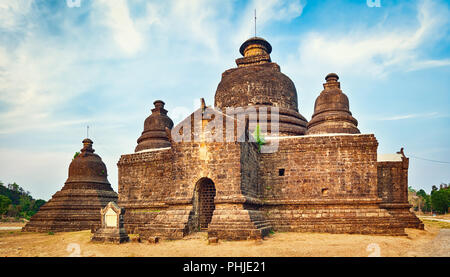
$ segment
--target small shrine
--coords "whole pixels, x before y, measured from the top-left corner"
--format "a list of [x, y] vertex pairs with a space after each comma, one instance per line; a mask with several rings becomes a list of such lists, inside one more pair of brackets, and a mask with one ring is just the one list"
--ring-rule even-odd
[[123, 224], [123, 215], [125, 212], [125, 210], [121, 208], [114, 202], [109, 202], [105, 208], [101, 209], [100, 213], [101, 215], [101, 228], [97, 229], [92, 237], [91, 241], [120, 243], [129, 241], [129, 238]]

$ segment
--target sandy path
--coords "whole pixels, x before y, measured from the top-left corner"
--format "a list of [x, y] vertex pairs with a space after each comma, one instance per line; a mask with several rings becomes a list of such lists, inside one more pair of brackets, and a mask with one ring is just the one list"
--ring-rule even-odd
[[23, 227], [15, 226], [0, 226], [0, 230], [21, 230], [22, 228]]
[[441, 229], [438, 235], [435, 237], [431, 243], [430, 252], [431, 256], [438, 257], [450, 257], [450, 229]]
[[[208, 245], [206, 238], [206, 233], [196, 233], [181, 240], [169, 241], [163, 241], [157, 244], [131, 242], [119, 245], [96, 243], [90, 242], [91, 232], [87, 231], [64, 233], [57, 233], [53, 235], [34, 233], [23, 233], [19, 231], [0, 231], [0, 256], [67, 256], [71, 255], [89, 257], [116, 256], [146, 256], [165, 257], [170, 256], [193, 257], [216, 256], [230, 256], [257, 257], [286, 256], [320, 256], [339, 256], [344, 257], [357, 256], [366, 257], [370, 255], [381, 256], [449, 256], [448, 252], [450, 229], [439, 229], [430, 225], [426, 225], [426, 231], [407, 229], [408, 236], [399, 237], [339, 234], [301, 233], [276, 233], [269, 238], [259, 242], [253, 241], [221, 241], [215, 245]], [[442, 249], [443, 243], [447, 247]]]

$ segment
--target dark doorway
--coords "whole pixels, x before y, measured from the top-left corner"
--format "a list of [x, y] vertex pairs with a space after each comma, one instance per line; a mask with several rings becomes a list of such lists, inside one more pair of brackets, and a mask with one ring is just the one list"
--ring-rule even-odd
[[197, 216], [198, 220], [198, 229], [203, 230], [207, 230], [208, 226], [211, 221], [213, 213], [215, 208], [214, 199], [216, 195], [216, 190], [214, 184], [212, 180], [208, 178], [201, 178], [196, 185], [194, 202], [195, 212]]

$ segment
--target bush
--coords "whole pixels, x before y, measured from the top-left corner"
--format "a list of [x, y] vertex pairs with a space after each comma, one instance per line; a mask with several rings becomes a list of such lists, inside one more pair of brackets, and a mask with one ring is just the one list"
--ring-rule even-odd
[[433, 210], [439, 213], [446, 213], [448, 210], [450, 202], [450, 189], [448, 188], [446, 189], [442, 189], [434, 191], [431, 196], [431, 203]]
[[5, 215], [8, 210], [8, 209], [12, 202], [9, 198], [3, 195], [0, 195], [0, 215]]
[[44, 200], [40, 199], [36, 200], [31, 197], [29, 192], [24, 190], [24, 189], [15, 183], [4, 186], [2, 182], [0, 182], [0, 216], [5, 214], [10, 217], [22, 217], [28, 220], [38, 211], [39, 211], [40, 207], [46, 203]]

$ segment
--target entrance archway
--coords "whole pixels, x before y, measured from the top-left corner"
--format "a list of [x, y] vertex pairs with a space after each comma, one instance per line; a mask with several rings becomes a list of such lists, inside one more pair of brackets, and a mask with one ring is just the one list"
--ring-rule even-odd
[[213, 213], [215, 208], [214, 199], [216, 195], [216, 191], [214, 183], [211, 179], [207, 178], [201, 178], [196, 184], [195, 189], [194, 208], [197, 220], [198, 218], [197, 225], [198, 223], [197, 230], [207, 230], [208, 226], [211, 221]]

